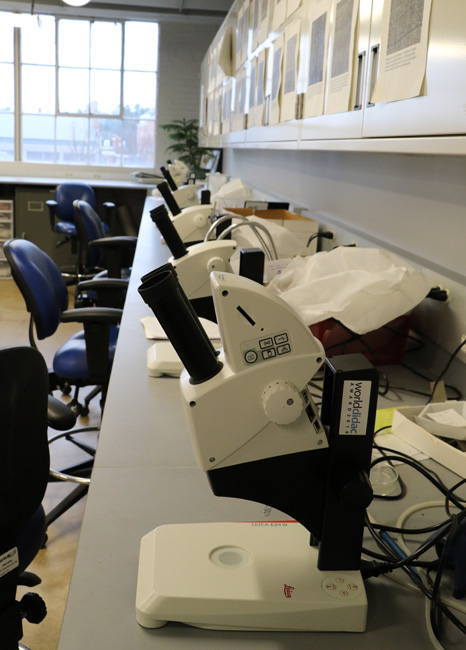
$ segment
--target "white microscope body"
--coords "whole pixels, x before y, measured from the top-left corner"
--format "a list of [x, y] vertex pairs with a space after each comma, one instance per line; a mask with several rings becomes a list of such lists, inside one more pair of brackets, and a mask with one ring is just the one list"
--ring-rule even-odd
[[[170, 210], [173, 222], [178, 233], [183, 242], [188, 243], [203, 242], [211, 224], [210, 218], [213, 214], [214, 206], [210, 204], [200, 205], [196, 192], [196, 201], [183, 209], [175, 197], [177, 191], [171, 192], [168, 182], [163, 182], [156, 187], [164, 199], [168, 209]], [[194, 186], [185, 186], [188, 187], [196, 187]]]
[[[361, 444], [361, 440], [343, 440], [343, 453], [332, 454], [328, 436], [306, 385], [324, 362], [324, 350], [294, 310], [264, 287], [243, 277], [218, 271], [211, 274], [212, 293], [224, 348], [215, 353], [173, 273], [167, 265], [143, 278], [139, 293], [152, 308], [185, 366], [179, 383], [193, 448], [199, 467], [207, 473], [214, 494], [254, 500], [282, 511], [282, 525], [272, 527], [260, 522], [161, 525], [143, 537], [141, 543], [135, 616], [142, 626], [156, 628], [172, 620], [210, 629], [249, 630], [365, 631], [367, 602], [359, 567], [363, 520], [356, 532], [355, 558], [339, 560], [343, 532], [339, 535], [337, 557], [320, 561], [318, 548], [309, 544], [309, 531], [319, 539], [327, 538], [326, 508], [335, 508], [326, 486], [328, 480], [335, 481], [335, 471], [348, 455], [344, 445]], [[354, 498], [354, 481], [337, 488], [346, 497]], [[354, 518], [360, 521], [366, 506], [356, 502], [358, 513], [350, 513], [348, 526]], [[166, 307], [169, 295], [174, 295], [168, 314]], [[344, 417], [345, 403], [336, 415]]]

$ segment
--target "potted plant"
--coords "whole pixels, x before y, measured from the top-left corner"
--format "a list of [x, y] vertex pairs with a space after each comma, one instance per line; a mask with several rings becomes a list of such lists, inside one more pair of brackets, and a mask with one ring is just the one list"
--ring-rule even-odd
[[199, 146], [198, 136], [199, 124], [197, 119], [184, 119], [178, 119], [166, 124], [159, 125], [163, 130], [167, 132], [169, 138], [173, 143], [167, 148], [167, 152], [173, 153], [176, 157], [187, 165], [191, 171], [195, 172], [197, 177], [203, 177], [201, 159], [210, 153], [210, 149]]

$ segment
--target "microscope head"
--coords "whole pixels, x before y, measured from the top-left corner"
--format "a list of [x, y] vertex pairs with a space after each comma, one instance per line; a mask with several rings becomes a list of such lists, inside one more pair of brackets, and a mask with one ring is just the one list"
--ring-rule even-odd
[[210, 277], [211, 271], [222, 271], [231, 272], [230, 259], [236, 248], [236, 242], [232, 240], [214, 240], [186, 247], [175, 226], [175, 222], [170, 219], [165, 206], [161, 205], [151, 211], [150, 215], [173, 255], [169, 260], [177, 272], [178, 280], [188, 298], [192, 303], [197, 314], [210, 320], [215, 320], [215, 312], [213, 306]]

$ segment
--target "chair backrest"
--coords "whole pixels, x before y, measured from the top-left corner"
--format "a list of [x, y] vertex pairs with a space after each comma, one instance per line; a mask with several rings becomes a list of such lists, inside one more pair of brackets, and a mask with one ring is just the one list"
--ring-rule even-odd
[[32, 347], [0, 348], [0, 411], [2, 419], [0, 430], [0, 444], [2, 451], [0, 455], [0, 490], [1, 512], [8, 514], [9, 522], [15, 530], [19, 530], [34, 513], [41, 504], [47, 486], [49, 474], [49, 451], [47, 435], [48, 426], [47, 421], [48, 393], [49, 382], [47, 366], [41, 354]]
[[75, 218], [75, 224], [79, 243], [81, 250], [80, 257], [87, 268], [94, 268], [98, 266], [101, 260], [102, 252], [100, 248], [96, 247], [89, 248], [89, 242], [106, 237], [106, 231], [102, 221], [93, 207], [86, 200], [74, 200]]
[[7, 260], [11, 268], [12, 276], [20, 291], [25, 301], [27, 309], [30, 313], [35, 326], [37, 337], [43, 339], [53, 334], [59, 325], [61, 313], [68, 308], [68, 292], [67, 287], [58, 267], [52, 259], [32, 242], [22, 239], [12, 239], [4, 242], [3, 249]]
[[63, 183], [58, 185], [55, 191], [55, 200], [57, 204], [55, 211], [56, 216], [58, 220], [74, 222], [75, 212], [73, 205], [73, 201], [80, 199], [85, 201], [91, 205], [95, 210], [97, 206], [95, 195], [92, 187], [84, 183]]
[[22, 636], [22, 624], [23, 606], [16, 601], [16, 592], [20, 574], [24, 571], [40, 549], [45, 535], [45, 515], [41, 504], [47, 487], [49, 475], [49, 451], [47, 434], [48, 372], [44, 359], [38, 351], [30, 347], [0, 348], [0, 409], [2, 420], [0, 431], [0, 553], [2, 559], [2, 570], [0, 574], [0, 647], [5, 650], [17, 649], [19, 640]]

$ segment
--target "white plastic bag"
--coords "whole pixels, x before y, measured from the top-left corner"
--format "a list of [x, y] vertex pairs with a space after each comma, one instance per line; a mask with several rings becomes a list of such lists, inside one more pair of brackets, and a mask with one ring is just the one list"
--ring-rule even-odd
[[211, 202], [215, 205], [216, 209], [222, 210], [231, 207], [239, 208], [244, 206], [244, 202], [253, 198], [253, 190], [242, 182], [240, 178], [233, 178], [221, 186], [217, 192], [211, 196]]
[[307, 258], [295, 257], [282, 274], [275, 277], [267, 287], [278, 294], [299, 313], [308, 326], [333, 317], [354, 332], [361, 335], [381, 327], [395, 318], [408, 312], [427, 296], [431, 287], [423, 273], [392, 253], [380, 249], [340, 247], [328, 252], [321, 252]]

